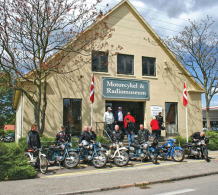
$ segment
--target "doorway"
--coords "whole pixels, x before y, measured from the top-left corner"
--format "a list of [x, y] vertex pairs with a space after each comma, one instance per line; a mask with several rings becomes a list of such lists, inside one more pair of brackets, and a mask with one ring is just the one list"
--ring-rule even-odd
[[118, 109], [118, 107], [122, 107], [122, 109], [127, 115], [127, 112], [130, 112], [133, 117], [134, 117], [136, 122], [135, 123], [135, 132], [137, 133], [138, 129], [139, 131], [139, 126], [140, 124], [144, 124], [144, 102], [137, 102], [119, 101], [106, 101], [105, 107], [105, 111], [109, 105], [112, 109], [113, 115], [115, 115], [115, 111], [119, 110]]

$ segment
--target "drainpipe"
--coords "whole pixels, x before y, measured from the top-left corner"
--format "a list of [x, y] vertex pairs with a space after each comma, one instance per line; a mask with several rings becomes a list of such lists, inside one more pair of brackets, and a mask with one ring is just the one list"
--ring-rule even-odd
[[20, 137], [22, 137], [23, 129], [22, 131], [23, 126], [22, 128], [23, 120], [22, 122], [23, 118], [23, 92], [21, 92], [21, 111], [20, 124]]

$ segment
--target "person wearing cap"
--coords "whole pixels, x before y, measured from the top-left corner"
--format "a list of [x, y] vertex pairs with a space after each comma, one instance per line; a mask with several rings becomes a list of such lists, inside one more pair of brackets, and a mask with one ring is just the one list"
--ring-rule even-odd
[[124, 133], [124, 120], [125, 114], [123, 110], [122, 112], [122, 107], [118, 107], [118, 111], [115, 112], [115, 117], [114, 115], [115, 120], [115, 124], [119, 125], [121, 131], [122, 130]]
[[62, 142], [70, 142], [71, 141], [71, 137], [70, 134], [66, 133], [65, 128], [66, 130], [65, 126], [61, 126], [61, 130], [58, 134], [57, 132], [56, 138], [54, 142], [55, 145]]
[[110, 136], [110, 134], [113, 129], [114, 117], [112, 112], [110, 111], [112, 111], [111, 107], [108, 107], [106, 112], [104, 113], [103, 120], [106, 124], [105, 130], [106, 130], [108, 135]]

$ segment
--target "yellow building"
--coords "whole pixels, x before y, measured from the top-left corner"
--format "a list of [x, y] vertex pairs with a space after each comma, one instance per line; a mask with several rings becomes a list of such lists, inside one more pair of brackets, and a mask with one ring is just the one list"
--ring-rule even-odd
[[[196, 131], [202, 130], [202, 119], [201, 98], [202, 88], [192, 77], [184, 76], [189, 74], [184, 67], [132, 5], [128, 0], [123, 0], [109, 12], [99, 19], [99, 21], [105, 20], [108, 26], [114, 29], [112, 36], [102, 48], [94, 48], [87, 54], [89, 63], [70, 73], [67, 76], [62, 74], [53, 74], [49, 76], [47, 88], [47, 101], [46, 118], [44, 135], [49, 136], [55, 136], [59, 130], [61, 125], [66, 125], [71, 131], [74, 136], [82, 131], [83, 125], [91, 125], [91, 105], [90, 98], [91, 76], [94, 72], [95, 86], [95, 98], [93, 106], [93, 129], [101, 135], [103, 127], [103, 116], [108, 106], [112, 107], [114, 113], [120, 105], [126, 113], [129, 110], [136, 120], [136, 130], [142, 122], [151, 131], [150, 124], [152, 116], [161, 111], [164, 119], [166, 129], [162, 135], [175, 135], [179, 134], [185, 137], [186, 133], [186, 111], [183, 105], [183, 84], [186, 79], [187, 84], [188, 100], [188, 123], [189, 135]], [[16, 102], [14, 102], [16, 109], [16, 138], [24, 136], [30, 130], [30, 126], [33, 121], [33, 107], [26, 97], [18, 93]], [[73, 53], [64, 60], [65, 70], [70, 70], [74, 64], [76, 59], [81, 58], [80, 54]], [[98, 44], [102, 40], [96, 40]]]

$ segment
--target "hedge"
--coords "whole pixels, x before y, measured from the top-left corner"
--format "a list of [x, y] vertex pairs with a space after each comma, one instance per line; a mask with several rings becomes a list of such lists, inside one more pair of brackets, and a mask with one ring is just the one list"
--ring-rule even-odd
[[14, 143], [10, 144], [0, 143], [0, 180], [8, 180], [21, 179], [34, 178], [37, 174], [37, 173], [34, 168], [27, 162], [27, 160], [24, 155], [24, 150], [18, 146]]

